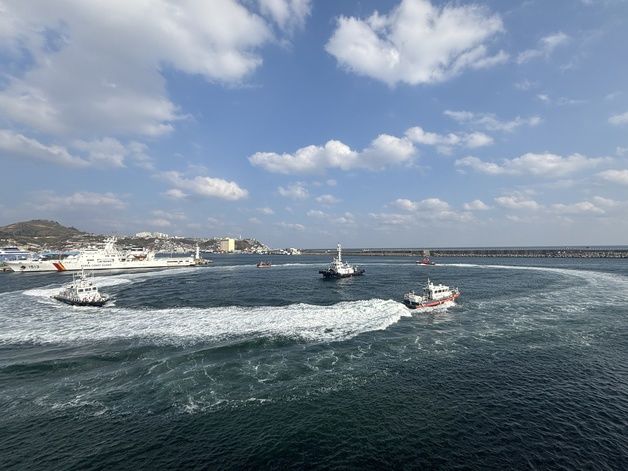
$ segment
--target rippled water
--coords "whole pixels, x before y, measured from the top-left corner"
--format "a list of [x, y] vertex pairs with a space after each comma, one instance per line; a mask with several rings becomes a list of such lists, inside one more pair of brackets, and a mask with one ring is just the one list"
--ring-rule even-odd
[[[71, 277], [67, 274], [6, 274], [0, 276], [0, 469], [94, 469], [127, 468], [376, 467], [628, 469], [628, 266], [621, 260], [446, 259], [436, 267], [418, 267], [412, 259], [367, 257], [352, 260], [367, 268], [365, 277], [333, 281], [320, 279], [318, 272], [328, 259], [312, 257], [276, 257], [271, 269], [258, 270], [251, 256], [217, 256], [214, 266], [141, 273], [124, 272], [96, 273], [96, 284], [115, 301], [102, 309], [69, 307], [49, 299]], [[399, 302], [405, 290], [421, 288], [427, 278], [462, 289], [458, 303], [418, 313], [409, 311]]]

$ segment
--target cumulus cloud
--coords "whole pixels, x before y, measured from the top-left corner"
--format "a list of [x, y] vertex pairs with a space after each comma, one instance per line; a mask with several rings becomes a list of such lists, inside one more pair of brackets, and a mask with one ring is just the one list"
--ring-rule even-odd
[[605, 214], [604, 210], [593, 203], [589, 201], [583, 201], [578, 203], [568, 204], [564, 204], [560, 203], [551, 205], [551, 209], [555, 212], [561, 214], [569, 214], [573, 215], [582, 214]]
[[56, 145], [46, 145], [34, 139], [29, 138], [21, 134], [8, 130], [0, 130], [0, 152], [5, 155], [49, 162], [55, 164], [73, 167], [85, 167], [90, 164], [84, 159], [69, 152], [65, 147]]
[[278, 187], [278, 192], [281, 196], [293, 199], [301, 200], [309, 198], [309, 192], [302, 183], [295, 183], [286, 187], [281, 187], [283, 186]]
[[165, 196], [172, 199], [185, 199], [188, 195], [184, 192], [181, 190], [176, 188], [172, 188], [164, 192], [164, 197]]
[[470, 168], [479, 172], [491, 175], [530, 175], [544, 177], [558, 177], [584, 170], [588, 170], [605, 163], [609, 162], [609, 158], [590, 158], [580, 154], [574, 154], [564, 157], [559, 155], [548, 153], [539, 154], [531, 153], [527, 153], [519, 157], [512, 159], [505, 159], [501, 163], [487, 162], [472, 156], [456, 160], [455, 165], [460, 168]]
[[268, 215], [272, 215], [274, 214], [274, 210], [272, 208], [266, 207], [261, 207], [263, 208], [258, 208], [258, 210], [261, 214]]
[[316, 196], [316, 201], [319, 203], [326, 205], [331, 205], [339, 203], [341, 200], [332, 195], [328, 194], [324, 194], [317, 197]]
[[406, 211], [446, 211], [450, 209], [450, 205], [446, 202], [437, 198], [429, 198], [419, 201], [413, 201], [406, 199], [398, 199], [391, 203], [393, 206]]
[[7, 129], [0, 129], [0, 155], [23, 158], [36, 161], [42, 161], [58, 165], [70, 167], [97, 167], [101, 168], [110, 167], [126, 167], [125, 161], [129, 160], [144, 168], [152, 168], [152, 160], [146, 153], [146, 146], [136, 142], [132, 142], [126, 145], [116, 139], [109, 137], [87, 141], [83, 140], [74, 140], [67, 147], [55, 144], [46, 144], [34, 139]]
[[306, 213], [308, 217], [319, 218], [324, 218], [328, 217], [328, 214], [320, 210], [310, 210]]
[[413, 85], [440, 82], [448, 79], [467, 69], [487, 68], [506, 61], [508, 57], [502, 50], [495, 54], [490, 52], [487, 44], [499, 33], [503, 31], [503, 25], [500, 17], [477, 5], [464, 6], [449, 4], [442, 7], [434, 6], [429, 0], [404, 0], [387, 14], [373, 13], [369, 18], [341, 17], [337, 20], [337, 27], [324, 48], [335, 57], [341, 66], [357, 74], [367, 76], [386, 83], [391, 86], [401, 82]]
[[297, 28], [303, 28], [307, 17], [310, 13], [311, 9], [310, 0], [259, 0], [260, 8], [262, 13], [269, 17], [283, 30], [291, 31]]
[[628, 185], [628, 170], [618, 170], [612, 169], [614, 170], [608, 170], [598, 173], [597, 176], [607, 181], [624, 185]]
[[502, 196], [495, 198], [495, 202], [500, 206], [507, 209], [524, 210], [538, 210], [542, 208], [542, 206], [534, 200], [530, 199], [524, 195], [516, 194], [508, 195]]
[[491, 208], [482, 201], [478, 199], [477, 199], [470, 202], [464, 203], [463, 207], [465, 210], [472, 211], [481, 211], [490, 209]]
[[41, 192], [39, 196], [39, 202], [32, 205], [36, 208], [43, 211], [64, 210], [74, 210], [88, 208], [99, 208], [106, 207], [112, 209], [123, 209], [128, 205], [117, 195], [113, 193], [78, 192], [65, 196], [59, 195], [53, 192]]
[[360, 152], [352, 150], [348, 145], [336, 140], [330, 140], [323, 146], [312, 145], [298, 149], [294, 154], [281, 154], [270, 152], [258, 152], [248, 158], [252, 165], [261, 167], [270, 172], [285, 174], [302, 174], [321, 173], [328, 168], [337, 168], [343, 170], [362, 168], [373, 170], [378, 170], [387, 166], [407, 162], [413, 157], [416, 151], [411, 141], [406, 138], [400, 138], [393, 136], [382, 134], [371, 142], [370, 146]]
[[609, 123], [615, 125], [621, 125], [628, 124], [628, 112], [625, 112], [625, 113], [614, 115], [609, 118]]
[[435, 146], [439, 152], [446, 154], [451, 153], [453, 147], [477, 148], [493, 144], [493, 139], [489, 136], [481, 132], [465, 133], [458, 134], [454, 133], [449, 133], [445, 135], [425, 131], [419, 125], [406, 130], [406, 137], [413, 142], [424, 145]]
[[569, 36], [562, 32], [558, 32], [544, 37], [539, 40], [537, 48], [529, 49], [520, 53], [516, 60], [519, 65], [538, 58], [549, 58], [550, 56], [556, 48], [569, 42], [570, 38]]
[[248, 197], [248, 191], [240, 187], [237, 183], [217, 178], [202, 176], [197, 176], [189, 178], [176, 171], [167, 171], [160, 174], [161, 178], [173, 186], [175, 191], [171, 190], [169, 196], [192, 194], [203, 197], [210, 197], [223, 199], [233, 201], [242, 199]]
[[389, 205], [412, 215], [410, 219], [407, 218], [408, 214], [384, 213], [374, 213], [370, 216], [380, 223], [386, 225], [395, 225], [400, 224], [404, 221], [409, 224], [417, 224], [417, 222], [422, 220], [445, 221], [469, 221], [473, 218], [470, 213], [456, 211], [452, 209], [449, 203], [438, 198], [427, 198], [422, 200], [416, 201], [400, 198], [393, 202]]
[[458, 122], [480, 128], [490, 131], [500, 131], [511, 132], [522, 126], [528, 126], [532, 127], [540, 124], [542, 120], [539, 116], [532, 116], [527, 118], [523, 118], [518, 116], [511, 120], [501, 121], [493, 113], [475, 113], [468, 111], [458, 111], [446, 110], [444, 114]]
[[[168, 97], [162, 70], [167, 67], [188, 74], [198, 75], [208, 81], [227, 83], [239, 82], [263, 63], [259, 50], [274, 37], [265, 19], [234, 0], [174, 0], [86, 2], [81, 0], [67, 0], [62, 3], [36, 0], [29, 2], [2, 2], [2, 46], [16, 56], [23, 55], [28, 68], [24, 73], [9, 78], [0, 93], [0, 110], [6, 119], [40, 132], [55, 135], [115, 136], [132, 134], [153, 136], [168, 133], [183, 114]], [[294, 18], [305, 14], [307, 2], [295, 0], [263, 2], [262, 10], [269, 13], [276, 21], [287, 25]], [[288, 13], [281, 13], [282, 4], [286, 6]]]

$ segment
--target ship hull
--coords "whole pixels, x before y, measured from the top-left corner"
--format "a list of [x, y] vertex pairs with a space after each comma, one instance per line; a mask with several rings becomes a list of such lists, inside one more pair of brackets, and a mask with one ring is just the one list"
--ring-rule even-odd
[[82, 306], [101, 307], [109, 300], [106, 298], [99, 300], [90, 301], [73, 299], [60, 296], [53, 296], [54, 299], [69, 305], [78, 306]]
[[443, 299], [428, 301], [421, 303], [414, 303], [408, 300], [404, 300], [404, 304], [411, 309], [422, 309], [431, 307], [435, 307], [446, 303], [451, 301], [455, 301], [460, 295], [460, 293], [455, 293], [453, 295]]
[[136, 261], [108, 261], [89, 263], [84, 263], [74, 260], [48, 260], [36, 262], [29, 262], [19, 261], [6, 263], [14, 272], [20, 272], [70, 271], [91, 270], [114, 270], [137, 269], [147, 269], [170, 268], [195, 266], [196, 264], [192, 258], [164, 258], [147, 261], [140, 260]]
[[359, 269], [352, 273], [343, 274], [328, 270], [320, 270], [319, 273], [326, 279], [334, 279], [347, 278], [355, 276], [360, 276], [364, 274], [365, 270], [363, 269]]

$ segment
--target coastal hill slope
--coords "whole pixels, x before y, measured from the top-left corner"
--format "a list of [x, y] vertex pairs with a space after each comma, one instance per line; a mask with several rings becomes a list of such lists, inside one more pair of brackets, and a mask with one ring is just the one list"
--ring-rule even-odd
[[29, 221], [19, 222], [0, 227], [0, 242], [4, 245], [10, 245], [46, 247], [54, 247], [69, 241], [78, 241], [90, 236], [89, 234], [81, 231], [73, 227], [66, 227], [55, 221], [47, 220], [31, 220]]
[[0, 234], [3, 238], [14, 237], [25, 237], [29, 238], [36, 237], [64, 237], [68, 238], [85, 233], [73, 227], [66, 227], [55, 221], [47, 220], [29, 220], [31, 221], [20, 222], [0, 227]]

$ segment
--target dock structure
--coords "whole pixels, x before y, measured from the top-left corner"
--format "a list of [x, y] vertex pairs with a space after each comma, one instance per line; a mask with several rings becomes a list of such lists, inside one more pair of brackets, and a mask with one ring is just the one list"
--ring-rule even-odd
[[[387, 256], [410, 257], [422, 257], [428, 249], [431, 257], [471, 257], [536, 258], [602, 258], [623, 259], [628, 258], [628, 245], [619, 247], [514, 247], [492, 248], [366, 248], [357, 249], [344, 248], [343, 253], [347, 256]], [[303, 255], [328, 255], [334, 249], [303, 249]]]

